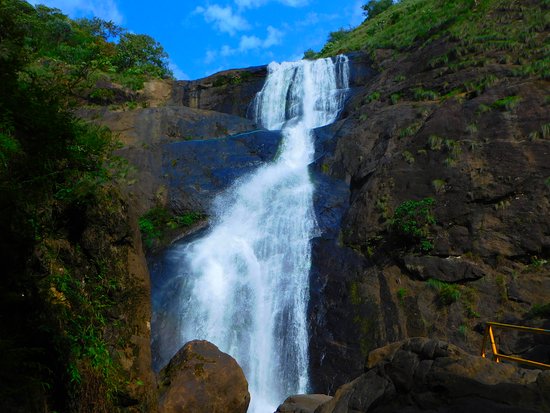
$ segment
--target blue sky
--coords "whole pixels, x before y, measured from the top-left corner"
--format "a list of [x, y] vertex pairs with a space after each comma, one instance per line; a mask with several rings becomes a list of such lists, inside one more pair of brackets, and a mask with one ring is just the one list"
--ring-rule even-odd
[[266, 64], [272, 61], [296, 60], [302, 57], [304, 51], [309, 48], [319, 50], [325, 42], [329, 32], [358, 25], [363, 19], [361, 7], [367, 0], [170, 0], [160, 0], [156, 2], [140, 0], [31, 0], [33, 4], [41, 3], [58, 8], [71, 17], [90, 17], [95, 16], [112, 21], [135, 33], [148, 34], [161, 43], [170, 56], [171, 68], [178, 79], [198, 79], [222, 70]]

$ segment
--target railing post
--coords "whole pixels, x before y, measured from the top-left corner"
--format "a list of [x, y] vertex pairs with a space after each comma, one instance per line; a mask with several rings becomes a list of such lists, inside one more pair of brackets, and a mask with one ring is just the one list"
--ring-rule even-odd
[[495, 362], [498, 363], [500, 362], [498, 355], [498, 351], [496, 345], [493, 332], [492, 325], [489, 325], [489, 335], [492, 349]]
[[484, 332], [482, 345], [481, 352], [481, 357], [486, 358], [486, 348], [488, 335], [489, 329], [489, 325], [487, 324]]

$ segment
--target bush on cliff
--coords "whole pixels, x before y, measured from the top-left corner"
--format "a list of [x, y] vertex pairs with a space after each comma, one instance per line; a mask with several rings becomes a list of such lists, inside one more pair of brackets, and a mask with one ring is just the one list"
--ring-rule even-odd
[[[0, 411], [113, 411], [125, 397], [128, 378], [122, 375], [115, 349], [121, 345], [128, 345], [132, 331], [126, 333], [118, 318], [135, 293], [125, 270], [129, 231], [121, 198], [109, 183], [114, 179], [111, 154], [117, 143], [107, 129], [88, 125], [75, 118], [71, 111], [76, 93], [94, 83], [96, 76], [114, 64], [118, 46], [107, 39], [122, 30], [111, 24], [99, 21], [72, 21], [57, 10], [41, 6], [34, 7], [21, 0], [5, 0], [0, 3], [0, 221], [0, 257], [2, 264], [0, 283]], [[152, 62], [157, 75], [164, 74], [162, 61]], [[126, 69], [120, 66], [112, 72], [120, 76]], [[160, 50], [154, 50], [148, 54], [157, 55]]]
[[[440, 56], [438, 63], [462, 68], [501, 62], [504, 53], [507, 61], [514, 65], [516, 76], [534, 76], [544, 78], [550, 77], [550, 61], [547, 57], [546, 20], [548, 1], [532, 2], [525, 0], [518, 3], [507, 0], [460, 0], [454, 1], [436, 0], [402, 0], [386, 8], [382, 7], [384, 2], [369, 2], [364, 7], [372, 8], [373, 15], [355, 29], [341, 33], [336, 37], [332, 36], [317, 56], [324, 57], [357, 50], [369, 51], [376, 63], [376, 49], [391, 49], [395, 54], [406, 53], [414, 46], [423, 47], [430, 43], [444, 39], [453, 43], [452, 53]], [[502, 30], [502, 24], [506, 24], [506, 30]], [[522, 18], [515, 18], [519, 13]]]

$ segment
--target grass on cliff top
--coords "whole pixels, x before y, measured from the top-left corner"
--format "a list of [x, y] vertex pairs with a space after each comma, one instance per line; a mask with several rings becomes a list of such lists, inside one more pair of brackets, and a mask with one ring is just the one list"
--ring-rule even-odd
[[[470, 55], [480, 54], [487, 56], [494, 52], [507, 55], [508, 63], [517, 64], [522, 75], [550, 77], [550, 66], [548, 37], [550, 0], [477, 0], [477, 6], [475, 0], [402, 0], [377, 16], [366, 20], [354, 30], [341, 30], [331, 34], [327, 43], [317, 57], [325, 57], [352, 51], [364, 50], [372, 54], [377, 49], [392, 49], [396, 51], [405, 51], [413, 46], [419, 47], [446, 36], [463, 48], [457, 54]], [[448, 56], [442, 56], [442, 60], [445, 64]]]

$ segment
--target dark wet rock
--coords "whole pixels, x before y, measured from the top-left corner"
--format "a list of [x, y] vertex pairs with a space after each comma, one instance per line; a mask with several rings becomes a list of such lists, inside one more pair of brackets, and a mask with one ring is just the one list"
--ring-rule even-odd
[[550, 411], [550, 371], [525, 370], [509, 364], [498, 364], [490, 360], [470, 355], [454, 345], [433, 339], [423, 338], [412, 338], [383, 347], [370, 353], [365, 373], [353, 381], [342, 386], [336, 393], [333, 399], [317, 408], [316, 413], [399, 412], [457, 412], [471, 411], [487, 413], [508, 412], [527, 413]]
[[189, 210], [208, 211], [211, 207], [213, 198], [240, 178], [255, 170], [274, 158], [277, 152], [281, 137], [280, 132], [264, 131], [255, 131], [247, 133], [215, 140], [182, 142], [165, 145], [162, 149], [163, 156], [162, 169], [163, 182], [167, 189], [168, 203], [170, 209], [177, 213]]
[[[240, 69], [234, 69], [220, 72], [202, 79], [176, 82], [174, 86], [177, 91], [173, 100], [180, 102], [185, 106], [221, 112], [249, 118], [253, 118], [253, 101], [257, 93], [261, 90], [267, 76], [267, 66], [259, 66]], [[365, 84], [375, 73], [371, 67], [369, 58], [366, 54], [359, 52], [349, 53], [350, 65], [350, 87], [354, 88]]]
[[288, 397], [278, 408], [275, 413], [314, 413], [315, 409], [322, 404], [328, 402], [333, 397], [322, 394], [303, 394], [301, 395], [296, 395]]
[[253, 130], [257, 128], [254, 122], [240, 117], [217, 112], [199, 109], [194, 109], [182, 106], [161, 106], [163, 107], [143, 108], [123, 111], [111, 110], [105, 107], [80, 109], [77, 114], [82, 117], [109, 127], [113, 132], [120, 134], [120, 138], [126, 147], [135, 147], [142, 148], [160, 143], [164, 143], [198, 139], [211, 139]]
[[407, 270], [414, 276], [422, 280], [435, 279], [446, 282], [462, 282], [476, 280], [485, 276], [485, 272], [478, 266], [459, 257], [451, 257], [443, 258], [432, 256], [421, 256], [407, 255], [403, 257], [403, 262]]
[[[450, 39], [441, 39], [423, 48], [396, 55], [394, 50], [378, 50], [373, 56], [377, 73], [367, 68], [363, 86], [355, 86], [338, 122], [317, 132], [317, 165], [324, 173], [347, 184], [349, 193], [337, 245], [321, 238], [313, 242], [312, 295], [322, 286], [322, 295], [312, 306], [312, 383], [315, 391], [333, 393], [334, 388], [355, 377], [358, 354], [412, 336], [427, 335], [451, 342], [477, 355], [483, 329], [475, 329], [486, 321], [512, 321], [517, 324], [539, 326], [548, 321], [544, 316], [537, 320], [527, 317], [532, 308], [547, 303], [550, 284], [550, 190], [547, 181], [550, 176], [550, 141], [546, 131], [550, 120], [546, 98], [550, 91], [547, 81], [513, 76], [513, 65], [495, 64], [460, 69], [430, 67], [429, 61], [453, 50], [456, 45]], [[428, 197], [435, 199], [433, 212], [436, 223], [431, 227], [429, 236], [435, 247], [423, 255], [417, 254], [417, 246], [406, 246], [392, 232], [391, 219], [397, 207], [407, 200], [420, 200]], [[499, 341], [509, 354], [531, 355], [541, 361], [550, 351], [538, 337], [499, 333]], [[488, 78], [496, 79], [491, 85], [453, 98], [422, 99], [415, 93], [420, 88], [443, 96], [454, 90], [468, 90], [467, 86]], [[426, 281], [431, 278], [453, 284], [456, 300], [442, 304], [441, 291]], [[513, 96], [519, 102], [514, 107], [497, 109], [493, 102]]]
[[232, 357], [220, 351], [216, 346], [209, 342], [196, 340], [188, 343], [172, 358], [170, 362], [159, 374], [159, 413], [246, 413], [250, 400], [247, 381], [241, 368]]
[[256, 93], [260, 91], [267, 75], [267, 70], [266, 66], [258, 66], [241, 69], [236, 69], [220, 72], [202, 79], [191, 81], [181, 81], [176, 84], [181, 88], [181, 102], [184, 106], [209, 110], [231, 114], [243, 117], [250, 117], [250, 105], [254, 98]]

